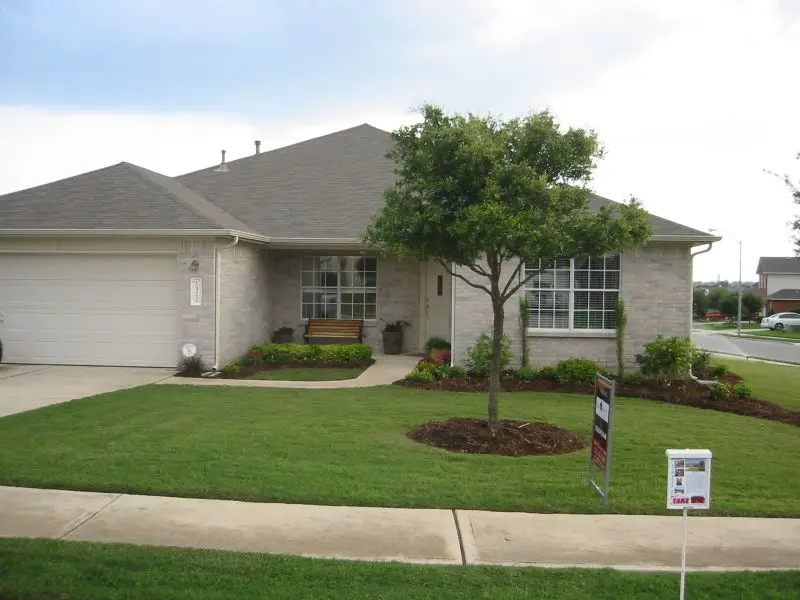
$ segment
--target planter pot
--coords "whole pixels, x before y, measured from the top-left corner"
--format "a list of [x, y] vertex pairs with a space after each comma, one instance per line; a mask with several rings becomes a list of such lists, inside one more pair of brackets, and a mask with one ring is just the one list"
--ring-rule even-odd
[[402, 331], [384, 331], [382, 335], [383, 339], [383, 345], [384, 353], [388, 355], [398, 355], [402, 353], [403, 345], [403, 336]]
[[281, 332], [279, 333], [273, 333], [271, 339], [272, 343], [293, 343], [293, 332], [289, 333], [290, 332]]
[[428, 358], [435, 361], [442, 355], [451, 351], [447, 348], [431, 348], [428, 352]]

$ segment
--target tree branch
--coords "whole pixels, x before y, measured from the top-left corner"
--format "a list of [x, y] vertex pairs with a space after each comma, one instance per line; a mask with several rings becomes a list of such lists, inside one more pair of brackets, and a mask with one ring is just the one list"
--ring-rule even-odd
[[520, 260], [518, 264], [512, 273], [503, 289], [502, 296], [505, 296], [508, 290], [515, 278], [517, 278], [524, 264], [524, 260]]
[[491, 296], [491, 291], [487, 287], [473, 282], [468, 279], [462, 275], [450, 269], [446, 262], [440, 259], [436, 259], [438, 263], [442, 265], [443, 267], [451, 276], [459, 278], [473, 288], [481, 290]]
[[488, 278], [490, 277], [490, 274], [486, 272], [483, 268], [477, 265], [466, 265], [467, 267], [468, 268], [477, 274]]
[[522, 278], [520, 282], [508, 291], [504, 293], [502, 297], [502, 301], [505, 302], [510, 298], [530, 280], [533, 276], [539, 272], [538, 268], [537, 270], [533, 271], [528, 275]]

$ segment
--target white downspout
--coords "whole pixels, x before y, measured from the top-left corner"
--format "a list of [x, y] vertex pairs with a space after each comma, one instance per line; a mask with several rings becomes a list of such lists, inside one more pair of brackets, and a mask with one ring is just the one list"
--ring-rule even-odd
[[[455, 366], [455, 333], [456, 329], [455, 325], [456, 313], [456, 292], [457, 278], [451, 275], [451, 324], [450, 328], [451, 346], [451, 352], [450, 367]], [[451, 263], [451, 269], [454, 274], [456, 267], [455, 263]]]
[[214, 323], [215, 329], [215, 362], [213, 367], [213, 371], [219, 371], [220, 353], [220, 331], [221, 309], [221, 294], [220, 275], [221, 253], [224, 250], [236, 246], [239, 242], [239, 236], [234, 236], [233, 241], [229, 244], [215, 249], [215, 319]]
[[[708, 247], [695, 253], [690, 253], [692, 261], [692, 276], [693, 274], [693, 259], [697, 256], [709, 252], [712, 248], [714, 242], [709, 242]], [[692, 286], [690, 300], [690, 332], [693, 325], [693, 283]], [[707, 385], [715, 382], [708, 382], [700, 380], [692, 373], [690, 368], [689, 376], [693, 380], [697, 382], [702, 384]]]

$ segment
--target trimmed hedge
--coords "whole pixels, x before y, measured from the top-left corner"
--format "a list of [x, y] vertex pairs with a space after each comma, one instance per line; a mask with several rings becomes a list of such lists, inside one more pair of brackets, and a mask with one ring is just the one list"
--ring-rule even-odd
[[327, 364], [338, 363], [346, 364], [367, 362], [372, 359], [372, 347], [364, 344], [352, 345], [335, 344], [327, 345], [289, 344], [269, 343], [256, 345], [249, 351], [245, 361], [251, 364], [264, 363], [290, 364], [294, 363], [323, 362]]

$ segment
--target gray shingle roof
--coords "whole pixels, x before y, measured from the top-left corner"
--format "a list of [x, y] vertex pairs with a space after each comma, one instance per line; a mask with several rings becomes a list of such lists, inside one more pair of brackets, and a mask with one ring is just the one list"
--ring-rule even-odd
[[253, 230], [174, 179], [129, 163], [123, 162], [112, 166], [32, 188], [0, 196], [0, 229], [233, 229], [252, 233]]
[[372, 216], [383, 205], [382, 194], [394, 181], [393, 162], [384, 156], [391, 146], [390, 133], [365, 124], [296, 144], [229, 162], [227, 172], [215, 172], [216, 166], [177, 177], [180, 182], [201, 194], [237, 218], [249, 224], [265, 235], [283, 238], [359, 238]]
[[800, 289], [781, 289], [768, 296], [768, 299], [773, 300], [800, 300]]
[[757, 269], [758, 274], [766, 273], [775, 274], [800, 274], [800, 257], [760, 257]]

